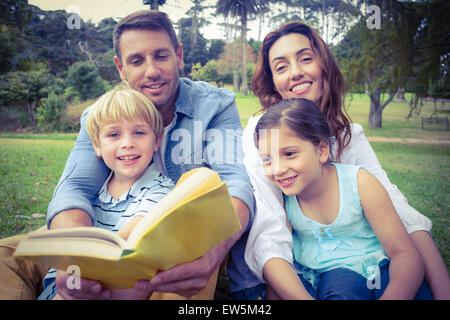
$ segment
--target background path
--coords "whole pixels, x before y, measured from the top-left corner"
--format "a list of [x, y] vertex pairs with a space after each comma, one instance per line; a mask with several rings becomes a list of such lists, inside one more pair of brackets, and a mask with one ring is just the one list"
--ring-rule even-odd
[[450, 140], [448, 139], [424, 139], [404, 138], [397, 138], [377, 137], [367, 137], [367, 139], [371, 142], [392, 142], [409, 143], [413, 143], [434, 144], [443, 144], [450, 145]]

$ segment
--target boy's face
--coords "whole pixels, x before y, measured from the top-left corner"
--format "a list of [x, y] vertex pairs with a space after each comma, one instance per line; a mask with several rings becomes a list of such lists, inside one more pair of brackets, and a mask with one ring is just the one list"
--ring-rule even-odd
[[141, 120], [137, 121], [133, 121], [121, 120], [123, 121], [109, 123], [100, 129], [99, 138], [99, 145], [94, 147], [97, 155], [102, 158], [107, 166], [114, 171], [114, 178], [123, 183], [133, 183], [142, 176], [152, 160], [153, 154], [159, 149], [160, 139], [157, 139], [153, 130], [148, 123]]

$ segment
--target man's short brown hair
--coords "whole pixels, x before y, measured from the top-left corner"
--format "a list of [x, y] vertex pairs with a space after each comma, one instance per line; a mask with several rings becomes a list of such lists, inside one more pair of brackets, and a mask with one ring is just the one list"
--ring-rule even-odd
[[116, 56], [121, 63], [120, 37], [125, 30], [163, 30], [167, 32], [174, 48], [175, 52], [177, 52], [179, 45], [176, 34], [171, 21], [166, 13], [154, 10], [142, 10], [130, 14], [124, 18], [116, 25], [113, 36], [113, 42]]

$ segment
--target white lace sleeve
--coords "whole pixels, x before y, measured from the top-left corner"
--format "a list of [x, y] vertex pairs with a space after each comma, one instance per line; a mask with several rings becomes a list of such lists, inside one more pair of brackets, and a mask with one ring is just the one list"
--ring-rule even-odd
[[394, 206], [408, 233], [410, 234], [416, 231], [423, 230], [430, 232], [432, 227], [432, 223], [430, 219], [426, 217], [409, 205], [407, 199], [395, 185], [391, 183], [386, 173], [381, 166], [369, 142], [365, 136], [363, 128], [358, 124], [352, 124], [352, 138], [350, 144], [345, 149], [341, 157], [340, 162], [348, 164], [361, 165], [376, 177], [383, 185], [389, 194]]
[[254, 189], [254, 194], [256, 202], [256, 212], [253, 223], [250, 230], [245, 253], [245, 260], [252, 271], [263, 282], [262, 270], [265, 263], [272, 258], [281, 258], [293, 264], [292, 241], [292, 235], [286, 224], [286, 216], [283, 205], [283, 199], [281, 191], [265, 176], [262, 164], [253, 137], [255, 128], [260, 116], [250, 118], [246, 127], [244, 130], [242, 139], [244, 156], [244, 163]]

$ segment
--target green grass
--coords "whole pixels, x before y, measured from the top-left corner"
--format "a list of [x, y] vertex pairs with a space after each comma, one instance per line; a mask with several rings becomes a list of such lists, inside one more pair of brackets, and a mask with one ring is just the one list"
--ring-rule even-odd
[[35, 229], [45, 223], [45, 219], [25, 219], [16, 216], [30, 216], [34, 213], [45, 214], [55, 186], [58, 181], [73, 145], [73, 141], [55, 140], [33, 140], [0, 138], [0, 230], [0, 238]]
[[429, 218], [433, 221], [432, 236], [448, 267], [450, 267], [450, 250], [448, 241], [449, 235], [450, 209], [450, 203], [448, 195], [450, 194], [450, 177], [448, 174], [450, 171], [450, 147], [445, 145], [388, 143], [384, 142], [370, 143], [375, 151], [380, 162], [393, 184], [397, 186], [407, 198], [410, 205]]
[[[371, 137], [375, 136], [380, 137], [385, 137], [425, 139], [445, 139], [450, 140], [450, 131], [440, 130], [442, 131], [430, 130], [422, 130], [420, 117], [407, 119], [406, 118], [409, 112], [409, 104], [405, 102], [392, 102], [383, 110], [383, 127], [378, 129], [370, 128], [368, 124], [368, 118], [370, 102], [368, 95], [347, 95], [346, 102], [347, 110], [353, 122], [361, 124], [365, 131], [366, 136]], [[261, 109], [257, 98], [253, 96], [246, 96], [237, 95], [236, 102], [241, 118], [241, 124], [245, 127], [249, 117]], [[426, 102], [422, 111], [421, 117], [426, 117], [430, 116], [434, 110], [434, 104], [430, 102]], [[450, 107], [448, 103], [443, 107], [439, 102], [438, 107], [438, 116], [443, 117], [450, 116]]]

